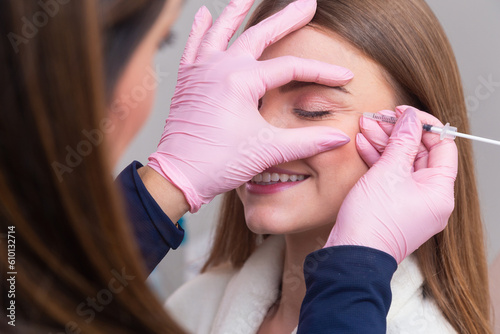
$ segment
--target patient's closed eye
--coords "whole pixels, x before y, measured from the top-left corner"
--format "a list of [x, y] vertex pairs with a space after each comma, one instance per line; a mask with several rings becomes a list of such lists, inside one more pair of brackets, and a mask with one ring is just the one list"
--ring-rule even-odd
[[298, 116], [304, 118], [317, 119], [321, 119], [325, 118], [334, 114], [332, 111], [324, 111], [326, 110], [320, 111], [308, 111], [295, 108], [297, 109], [293, 109], [293, 112]]

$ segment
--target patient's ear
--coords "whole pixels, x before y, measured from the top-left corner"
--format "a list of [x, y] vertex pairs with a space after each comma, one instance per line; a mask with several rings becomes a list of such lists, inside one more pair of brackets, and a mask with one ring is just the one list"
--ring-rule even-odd
[[491, 299], [491, 303], [493, 311], [492, 317], [494, 329], [494, 334], [500, 334], [500, 252], [496, 258], [493, 262], [489, 269], [489, 279]]

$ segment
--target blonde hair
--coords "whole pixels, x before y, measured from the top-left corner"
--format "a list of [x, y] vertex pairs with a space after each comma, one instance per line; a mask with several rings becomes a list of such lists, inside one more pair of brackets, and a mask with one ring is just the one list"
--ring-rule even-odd
[[[468, 132], [469, 126], [460, 75], [452, 49], [442, 28], [432, 11], [423, 0], [388, 1], [384, 0], [318, 0], [317, 12], [310, 25], [336, 33], [384, 68], [401, 103], [412, 105], [435, 116], [440, 120], [456, 124], [461, 131]], [[491, 333], [489, 319], [490, 313], [487, 270], [483, 239], [483, 232], [473, 162], [472, 147], [468, 141], [457, 140], [459, 155], [459, 169], [455, 187], [455, 208], [444, 231], [433, 237], [416, 252], [425, 281], [424, 294], [434, 299], [450, 324], [460, 333]], [[247, 228], [244, 217], [243, 206], [234, 190], [225, 195], [213, 247], [203, 270], [226, 261], [236, 267], [241, 266], [255, 248], [256, 235]], [[255, 11], [249, 22], [249, 27], [256, 24], [288, 4], [290, 0], [264, 0]]]

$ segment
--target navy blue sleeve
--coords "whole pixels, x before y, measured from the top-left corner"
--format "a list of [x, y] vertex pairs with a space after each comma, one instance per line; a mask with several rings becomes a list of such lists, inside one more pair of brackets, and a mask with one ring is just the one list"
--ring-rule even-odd
[[386, 333], [386, 318], [391, 302], [392, 297], [390, 282], [397, 267], [395, 259], [388, 254], [378, 250], [359, 246], [336, 246], [319, 250], [308, 255], [304, 263], [304, 272], [306, 284], [306, 295], [301, 306], [298, 333], [372, 333]]
[[177, 228], [175, 225], [163, 211], [150, 194], [143, 183], [137, 171], [143, 165], [138, 162], [134, 161], [120, 173], [115, 182], [118, 183], [122, 190], [129, 219], [131, 221], [138, 244], [149, 272], [153, 270], [164, 257], [171, 248], [176, 249], [182, 241], [184, 236], [184, 231], [181, 227]]

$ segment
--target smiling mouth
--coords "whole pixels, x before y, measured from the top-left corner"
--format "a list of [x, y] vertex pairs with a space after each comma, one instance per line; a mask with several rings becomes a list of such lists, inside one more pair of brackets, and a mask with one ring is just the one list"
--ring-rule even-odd
[[300, 181], [307, 179], [311, 175], [300, 175], [276, 173], [271, 173], [265, 172], [255, 175], [250, 182], [254, 184], [261, 185], [271, 185], [279, 183], [295, 182]]

